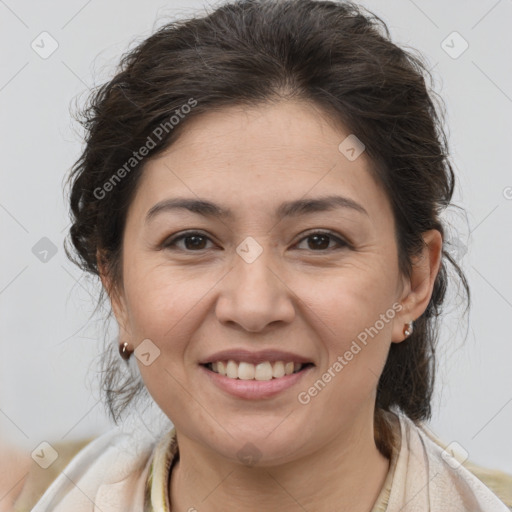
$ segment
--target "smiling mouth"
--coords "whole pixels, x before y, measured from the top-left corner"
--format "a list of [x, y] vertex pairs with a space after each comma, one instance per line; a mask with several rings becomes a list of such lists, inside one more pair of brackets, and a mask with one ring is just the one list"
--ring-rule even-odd
[[303, 371], [307, 368], [314, 366], [313, 363], [299, 363], [280, 361], [273, 362], [267, 361], [256, 364], [241, 361], [227, 360], [207, 363], [202, 365], [210, 371], [231, 379], [266, 381], [280, 378]]

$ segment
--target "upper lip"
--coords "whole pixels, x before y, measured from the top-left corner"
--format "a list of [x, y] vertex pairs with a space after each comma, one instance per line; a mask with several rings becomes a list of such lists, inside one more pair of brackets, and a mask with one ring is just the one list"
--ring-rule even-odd
[[278, 361], [299, 363], [303, 364], [308, 363], [312, 363], [311, 359], [306, 358], [291, 352], [282, 351], [270, 349], [258, 351], [250, 351], [243, 349], [232, 349], [228, 350], [220, 351], [203, 358], [198, 364], [206, 364], [214, 362], [233, 360], [239, 362], [246, 362], [256, 364], [267, 361], [272, 362]]

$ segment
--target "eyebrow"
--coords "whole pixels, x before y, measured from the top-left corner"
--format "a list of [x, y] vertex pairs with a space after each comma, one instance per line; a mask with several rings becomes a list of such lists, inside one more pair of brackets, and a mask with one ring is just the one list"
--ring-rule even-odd
[[[282, 203], [276, 210], [276, 218], [281, 219], [289, 217], [295, 217], [320, 212], [331, 211], [338, 208], [344, 208], [359, 212], [369, 217], [368, 213], [363, 206], [351, 199], [346, 197], [334, 195], [324, 197], [311, 199], [301, 199]], [[148, 222], [160, 213], [165, 212], [182, 209], [210, 218], [233, 219], [235, 216], [232, 210], [220, 206], [210, 201], [202, 199], [176, 198], [166, 199], [154, 205], [147, 213], [145, 222]]]

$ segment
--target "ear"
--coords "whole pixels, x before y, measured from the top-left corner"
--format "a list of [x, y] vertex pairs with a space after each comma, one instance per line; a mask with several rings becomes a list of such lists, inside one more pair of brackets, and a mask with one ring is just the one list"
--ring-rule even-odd
[[394, 320], [392, 334], [392, 342], [397, 343], [403, 341], [408, 337], [403, 333], [405, 324], [418, 318], [423, 314], [427, 307], [431, 297], [435, 281], [441, 264], [443, 240], [440, 231], [433, 229], [423, 233], [422, 235], [425, 245], [420, 255], [416, 256], [413, 260], [411, 274], [410, 278], [405, 281], [404, 291], [401, 301], [403, 308], [396, 316]]
[[119, 340], [130, 342], [131, 338], [130, 324], [128, 320], [129, 316], [123, 292], [122, 287], [119, 283], [114, 283], [110, 272], [108, 272], [108, 262], [103, 252], [99, 248], [97, 251], [97, 264], [101, 281], [110, 301], [111, 307], [119, 327]]

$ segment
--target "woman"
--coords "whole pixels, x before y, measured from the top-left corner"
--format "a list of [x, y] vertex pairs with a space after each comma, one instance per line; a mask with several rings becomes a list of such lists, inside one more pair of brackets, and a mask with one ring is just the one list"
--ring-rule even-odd
[[443, 247], [444, 228], [438, 214], [450, 204], [455, 183], [440, 118], [424, 82], [425, 64], [392, 43], [384, 23], [352, 3], [301, 1], [242, 1], [222, 6], [208, 16], [166, 25], [124, 57], [117, 75], [94, 93], [83, 121], [88, 131], [86, 148], [71, 173], [72, 242], [80, 267], [100, 277], [119, 327], [118, 354], [109, 349], [105, 356], [104, 387], [112, 416], [120, 422], [131, 401], [147, 392], [175, 427], [156, 440], [124, 425], [92, 442], [75, 457], [32, 510], [37, 511], [249, 511], [253, 510], [448, 511], [496, 512], [509, 510], [503, 501], [469, 470], [465, 454], [459, 455], [433, 436], [422, 422], [430, 418], [437, 322], [448, 282], [447, 264], [453, 265], [467, 291], [465, 276]]

